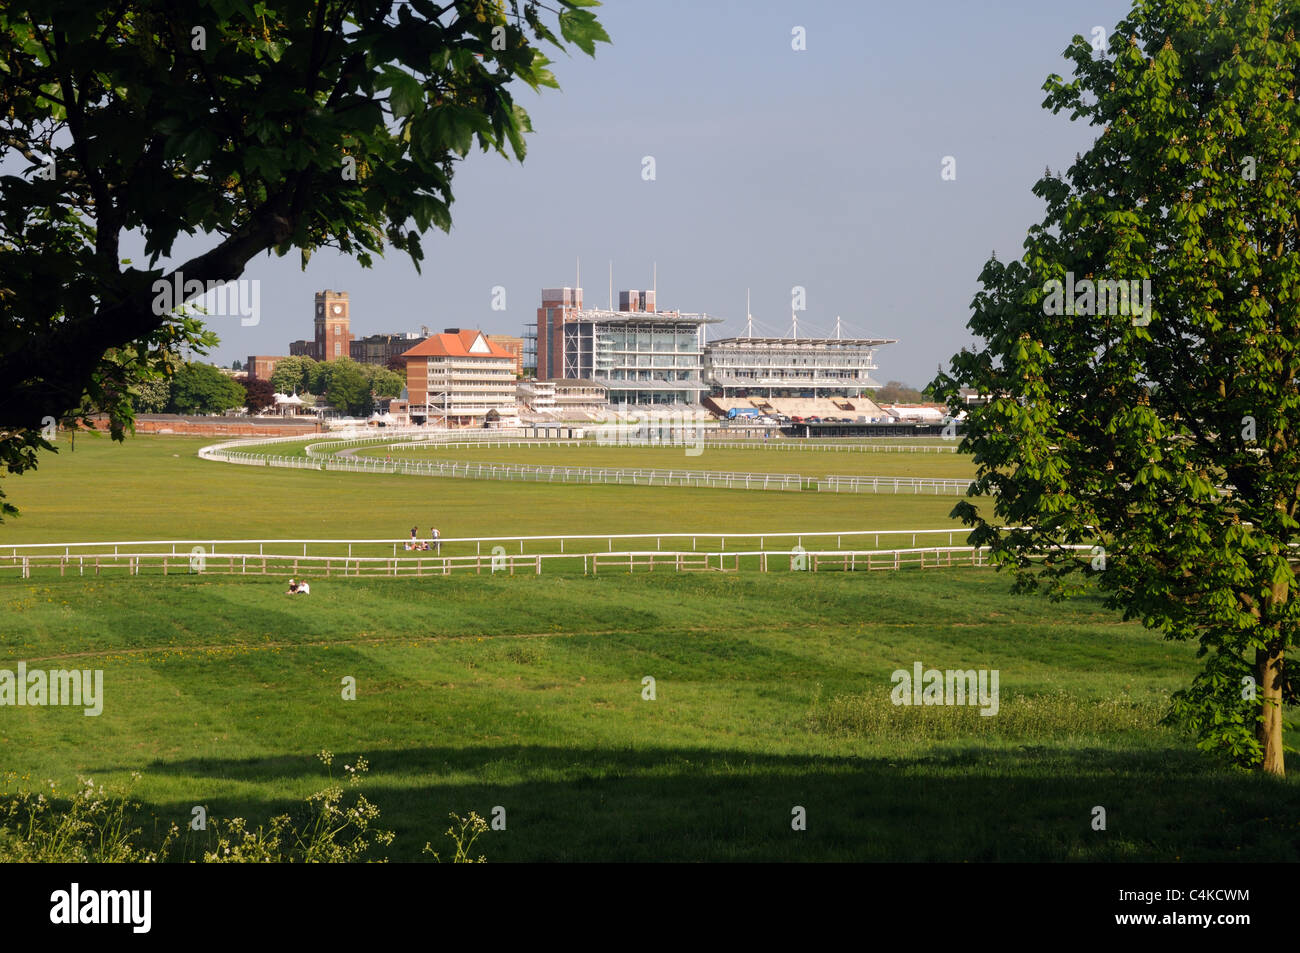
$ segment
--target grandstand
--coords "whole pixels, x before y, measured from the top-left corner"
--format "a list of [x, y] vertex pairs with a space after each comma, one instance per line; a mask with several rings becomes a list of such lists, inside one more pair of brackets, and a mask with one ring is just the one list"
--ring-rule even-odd
[[866, 422], [889, 420], [889, 415], [867, 395], [853, 397], [835, 396], [809, 398], [805, 397], [707, 397], [702, 401], [704, 408], [724, 417], [730, 409], [757, 408], [762, 414], [795, 417], [848, 418], [856, 422], [862, 417], [868, 418]]
[[598, 382], [607, 389], [609, 403], [642, 406], [680, 405], [684, 407], [698, 407], [701, 392], [707, 389], [699, 377], [701, 328], [704, 324], [721, 320], [701, 314], [648, 311], [637, 312], [586, 310], [572, 313], [563, 326], [564, 378]]
[[807, 417], [842, 417], [870, 421], [887, 417], [868, 392], [880, 385], [870, 378], [870, 371], [875, 370], [874, 348], [897, 341], [889, 339], [734, 337], [708, 343], [704, 350], [703, 378], [711, 390], [702, 403], [709, 409], [722, 414], [733, 408], [754, 407], [767, 414]]

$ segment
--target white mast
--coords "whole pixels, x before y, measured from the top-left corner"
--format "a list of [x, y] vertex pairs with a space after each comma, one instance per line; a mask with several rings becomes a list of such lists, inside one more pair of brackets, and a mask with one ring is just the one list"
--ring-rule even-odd
[[750, 289], [747, 288], [747, 305], [746, 310], [747, 318], [746, 337], [752, 339], [753, 323], [752, 315], [750, 312]]

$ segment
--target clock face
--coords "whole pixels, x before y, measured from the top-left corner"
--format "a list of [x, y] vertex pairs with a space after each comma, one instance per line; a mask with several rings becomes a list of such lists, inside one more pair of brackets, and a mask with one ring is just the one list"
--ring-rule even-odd
[[317, 307], [317, 310], [318, 314], [323, 314], [324, 310], [324, 305], [320, 303]]
[[342, 304], [334, 304], [332, 309], [334, 314], [341, 314], [343, 310]]

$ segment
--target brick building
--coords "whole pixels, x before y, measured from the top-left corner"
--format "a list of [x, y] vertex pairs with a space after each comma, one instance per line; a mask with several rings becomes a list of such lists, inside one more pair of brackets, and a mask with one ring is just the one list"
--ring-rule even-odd
[[405, 352], [428, 335], [426, 330], [424, 335], [413, 333], [374, 334], [352, 340], [350, 348], [350, 358], [357, 362], [381, 366], [385, 366], [395, 359], [400, 359]]
[[350, 331], [350, 318], [348, 293], [328, 290], [315, 293], [315, 360], [326, 361], [350, 356], [353, 337]]
[[514, 413], [516, 406], [514, 367], [515, 356], [489, 340], [481, 331], [453, 328], [432, 336], [405, 352], [410, 418], [460, 425], [478, 423], [493, 409], [503, 416]]
[[536, 375], [538, 379], [558, 378], [564, 376], [564, 325], [582, 310], [582, 288], [563, 288], [542, 289], [542, 302], [537, 311], [537, 321], [531, 328], [535, 332], [536, 350]]
[[250, 355], [247, 360], [246, 371], [249, 380], [270, 380], [276, 365], [286, 357], [284, 356]]
[[486, 336], [489, 342], [499, 346], [514, 356], [514, 372], [517, 377], [523, 377], [524, 361], [524, 339], [521, 337], [502, 334], [490, 334]]

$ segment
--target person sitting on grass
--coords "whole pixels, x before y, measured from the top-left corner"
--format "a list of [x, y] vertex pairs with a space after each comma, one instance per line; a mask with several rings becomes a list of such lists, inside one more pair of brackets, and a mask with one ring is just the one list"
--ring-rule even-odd
[[305, 580], [298, 584], [296, 592], [300, 594], [310, 594], [310, 584]]
[[286, 594], [293, 594], [299, 591], [299, 585], [292, 577], [289, 582], [289, 586]]

